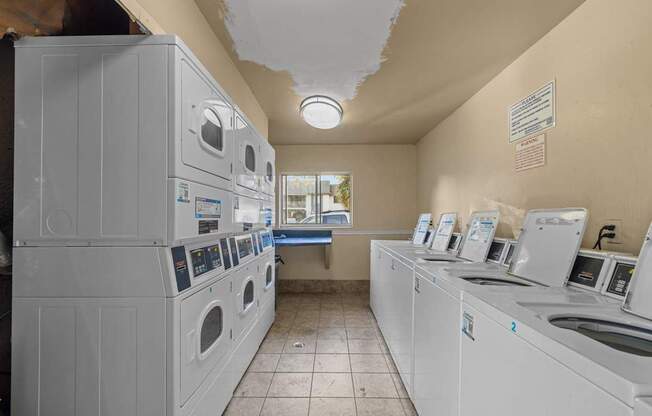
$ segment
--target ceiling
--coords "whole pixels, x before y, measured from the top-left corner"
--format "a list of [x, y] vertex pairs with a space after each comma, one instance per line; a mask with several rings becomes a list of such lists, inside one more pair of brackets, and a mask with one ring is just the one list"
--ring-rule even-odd
[[[299, 101], [307, 94], [305, 74], [297, 74], [292, 68], [305, 63], [296, 60], [315, 58], [291, 52], [297, 45], [291, 41], [281, 41], [301, 34], [300, 29], [313, 24], [309, 19], [322, 15], [332, 30], [349, 33], [356, 20], [339, 18], [331, 13], [306, 9], [321, 7], [329, 2], [312, 3], [298, 0], [286, 0], [275, 3], [282, 12], [274, 13], [275, 33], [269, 33], [272, 26], [260, 21], [261, 8], [256, 8], [266, 0], [204, 0], [195, 0], [220, 40], [228, 46], [233, 59], [269, 118], [269, 141], [275, 144], [362, 144], [415, 143], [582, 3], [585, 0], [407, 0], [393, 26], [386, 26], [391, 34], [386, 44], [379, 32], [384, 25], [369, 25], [365, 19], [388, 19], [387, 14], [379, 15], [375, 9], [366, 16], [356, 16], [360, 24], [359, 37], [376, 39], [374, 45], [381, 39], [382, 63], [377, 67], [359, 76], [359, 86], [342, 93], [332, 79], [322, 81], [317, 74], [312, 87], [314, 91], [343, 98], [344, 118], [340, 126], [331, 130], [318, 130], [307, 125], [298, 114]], [[360, 43], [343, 41], [335, 35], [331, 45], [319, 44], [314, 48], [331, 54], [340, 60], [347, 56], [356, 56]], [[256, 32], [257, 39], [267, 41], [267, 47], [259, 50], [273, 50], [271, 55], [251, 53], [251, 38], [246, 37], [248, 29]], [[230, 1], [247, 3], [248, 19], [235, 19], [227, 7]], [[351, 62], [349, 71], [356, 72], [356, 66]], [[270, 46], [270, 39], [279, 41]]]

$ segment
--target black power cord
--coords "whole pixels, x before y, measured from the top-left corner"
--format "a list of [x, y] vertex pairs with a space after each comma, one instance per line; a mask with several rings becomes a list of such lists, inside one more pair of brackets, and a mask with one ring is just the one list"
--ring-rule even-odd
[[616, 226], [612, 224], [608, 224], [608, 225], [603, 226], [600, 230], [598, 234], [598, 238], [593, 248], [594, 249], [602, 250], [602, 248], [601, 243], [604, 238], [611, 239], [615, 238], [616, 234], [614, 231], [615, 231]]

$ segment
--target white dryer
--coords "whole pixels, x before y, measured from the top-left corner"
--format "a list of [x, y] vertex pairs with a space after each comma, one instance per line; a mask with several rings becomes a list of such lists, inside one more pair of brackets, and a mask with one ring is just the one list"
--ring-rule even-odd
[[233, 160], [235, 181], [234, 186], [235, 193], [252, 197], [257, 199], [259, 191], [259, 173], [262, 172], [261, 147], [260, 139], [253, 129], [241, 114], [236, 113], [235, 120], [235, 125], [236, 149]]
[[232, 189], [232, 163], [234, 151], [234, 109], [224, 93], [208, 75], [206, 70], [193, 58], [179, 49], [174, 49], [173, 57], [172, 87], [174, 115], [170, 121], [172, 131], [176, 137], [175, 144], [170, 155], [171, 170], [172, 176], [195, 181], [227, 190]]
[[275, 159], [275, 150], [268, 142], [261, 138], [262, 143], [261, 146], [261, 159], [259, 176], [260, 176], [261, 192], [263, 195], [274, 198], [275, 193], [276, 174]]

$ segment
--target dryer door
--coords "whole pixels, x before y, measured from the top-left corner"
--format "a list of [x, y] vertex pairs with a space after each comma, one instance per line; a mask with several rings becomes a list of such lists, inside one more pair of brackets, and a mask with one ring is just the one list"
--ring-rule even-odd
[[273, 256], [266, 256], [261, 263], [261, 272], [260, 270], [261, 282], [260, 284], [261, 288], [261, 294], [260, 299], [261, 307], [265, 306], [274, 299], [275, 289], [275, 267], [274, 260]]
[[234, 334], [234, 340], [238, 342], [245, 333], [251, 328], [256, 318], [258, 306], [257, 301], [256, 264], [250, 264], [240, 270], [234, 280], [234, 288], [237, 288], [235, 299]]
[[198, 73], [196, 69], [184, 61], [182, 68], [182, 80], [181, 84], [183, 109], [182, 122], [182, 159], [184, 164], [225, 180], [231, 181], [231, 166], [233, 155], [233, 110], [229, 103]]
[[237, 156], [235, 163], [236, 187], [236, 192], [241, 191], [258, 193], [258, 185], [257, 168], [259, 163], [261, 163], [260, 158], [259, 143], [251, 127], [247, 125], [245, 121], [236, 116], [236, 126]]
[[198, 292], [182, 300], [180, 310], [181, 337], [180, 358], [181, 367], [180, 388], [181, 402], [185, 403], [192, 395], [212, 369], [225, 364], [232, 347], [230, 333], [232, 326], [232, 312], [231, 277], [229, 276]]

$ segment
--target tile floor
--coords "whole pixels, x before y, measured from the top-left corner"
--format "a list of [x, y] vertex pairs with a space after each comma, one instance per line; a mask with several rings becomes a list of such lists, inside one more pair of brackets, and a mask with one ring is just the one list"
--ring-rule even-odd
[[224, 415], [235, 416], [417, 416], [409, 399], [368, 305], [368, 296], [333, 294], [289, 294], [280, 296], [276, 320], [239, 385]]

